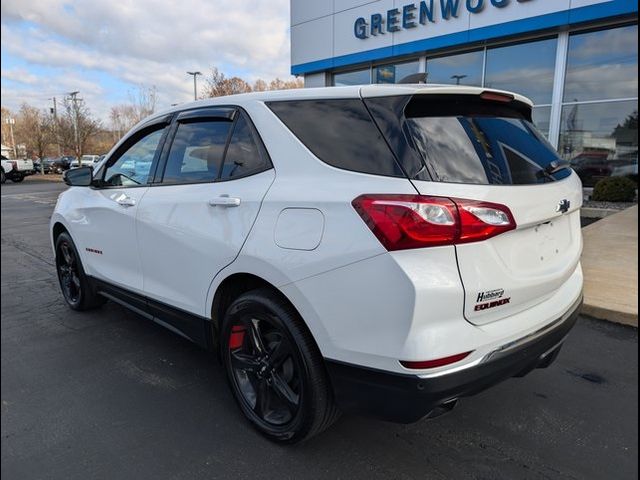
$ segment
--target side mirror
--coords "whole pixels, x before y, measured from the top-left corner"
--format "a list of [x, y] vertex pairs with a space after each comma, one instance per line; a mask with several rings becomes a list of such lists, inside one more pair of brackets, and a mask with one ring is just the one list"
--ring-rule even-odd
[[92, 167], [86, 166], [88, 167], [80, 167], [68, 170], [63, 173], [63, 180], [67, 185], [72, 186], [89, 186], [92, 184], [93, 176], [93, 171]]

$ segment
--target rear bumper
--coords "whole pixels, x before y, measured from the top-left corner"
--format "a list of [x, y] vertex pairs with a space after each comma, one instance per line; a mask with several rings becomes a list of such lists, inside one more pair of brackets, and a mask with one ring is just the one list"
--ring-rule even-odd
[[513, 342], [503, 345], [486, 355], [478, 362], [461, 369], [452, 368], [450, 372], [439, 372], [430, 376], [392, 373], [330, 360], [326, 361], [327, 369], [332, 382], [336, 402], [344, 411], [353, 411], [385, 420], [407, 424], [419, 420], [445, 404], [461, 397], [473, 395], [511, 377], [525, 375], [535, 368], [545, 368], [553, 362], [566, 336], [576, 323], [582, 302], [582, 295], [565, 314], [542, 329]]

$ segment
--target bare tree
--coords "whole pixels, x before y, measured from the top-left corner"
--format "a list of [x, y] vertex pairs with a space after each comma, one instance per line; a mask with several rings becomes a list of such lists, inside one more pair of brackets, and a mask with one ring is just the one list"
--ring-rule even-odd
[[243, 93], [251, 92], [252, 88], [250, 84], [244, 80], [238, 77], [227, 77], [214, 66], [211, 70], [210, 74], [206, 79], [206, 84], [204, 88], [203, 98], [214, 97]]
[[155, 86], [147, 87], [142, 85], [134, 92], [130, 90], [129, 95], [130, 103], [116, 105], [111, 108], [109, 119], [115, 136], [116, 142], [129, 130], [136, 124], [145, 118], [154, 113], [157, 100], [157, 90]]
[[[53, 119], [49, 113], [24, 103], [23, 103], [19, 111], [16, 121], [16, 137], [18, 142], [25, 145], [27, 157], [36, 157], [40, 159], [44, 158], [49, 147], [54, 142]], [[44, 162], [40, 163], [41, 173], [44, 173]]]
[[90, 138], [100, 131], [101, 123], [93, 117], [89, 109], [82, 99], [78, 99], [74, 102], [72, 98], [66, 97], [63, 103], [64, 113], [58, 119], [58, 131], [61, 143], [66, 150], [73, 150], [78, 159], [83, 155]]

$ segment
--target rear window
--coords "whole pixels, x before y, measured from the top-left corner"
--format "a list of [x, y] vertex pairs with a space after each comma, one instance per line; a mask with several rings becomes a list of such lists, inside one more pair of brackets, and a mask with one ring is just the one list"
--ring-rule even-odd
[[435, 181], [456, 183], [518, 185], [544, 183], [562, 179], [570, 175], [569, 168], [551, 168], [564, 163], [553, 148], [522, 111], [504, 105], [474, 102], [455, 102], [419, 100], [413, 99], [405, 109], [405, 130], [427, 169]]
[[310, 100], [275, 102], [269, 102], [268, 106], [299, 140], [315, 155], [324, 162], [337, 168], [364, 173], [395, 177], [406, 177], [370, 116], [363, 102], [358, 99], [329, 99], [327, 100]]

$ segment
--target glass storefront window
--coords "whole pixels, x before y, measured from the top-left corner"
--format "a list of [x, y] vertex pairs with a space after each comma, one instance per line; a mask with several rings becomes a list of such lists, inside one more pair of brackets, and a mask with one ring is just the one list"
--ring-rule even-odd
[[638, 96], [638, 25], [624, 27], [592, 32], [575, 34], [570, 36], [564, 94], [564, 102], [570, 102], [622, 98], [632, 98]]
[[364, 84], [371, 84], [370, 69], [368, 68], [365, 69], [341, 73], [337, 73], [333, 75], [333, 85], [336, 86], [359, 85]]
[[542, 133], [548, 138], [549, 134], [550, 122], [551, 108], [550, 106], [546, 107], [534, 107], [532, 111], [532, 118], [533, 122], [541, 133]]
[[502, 89], [516, 92], [528, 97], [536, 104], [551, 104], [555, 64], [557, 38], [544, 40], [488, 49], [486, 61], [485, 86], [491, 88]]
[[372, 79], [373, 83], [398, 83], [408, 76], [414, 74], [419, 73], [419, 62], [417, 61], [403, 63], [384, 65], [374, 67], [373, 72], [373, 77]]
[[574, 169], [582, 180], [584, 186], [594, 186], [597, 181], [608, 176], [628, 176], [637, 181], [638, 165], [638, 101], [624, 101], [592, 104], [583, 104], [565, 105], [562, 110], [561, 123], [561, 132], [558, 151], [563, 158], [570, 161]]
[[483, 50], [437, 58], [431, 58], [427, 60], [427, 83], [436, 84], [456, 84], [476, 86], [481, 86], [482, 80]]

